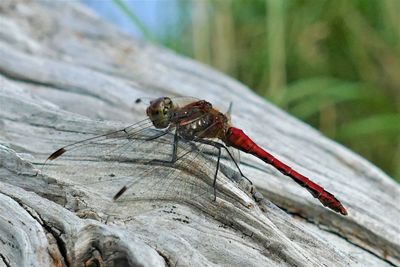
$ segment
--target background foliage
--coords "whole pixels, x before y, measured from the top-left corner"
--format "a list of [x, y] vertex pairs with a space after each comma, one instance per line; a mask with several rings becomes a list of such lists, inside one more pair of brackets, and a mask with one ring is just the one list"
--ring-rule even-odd
[[[117, 4], [148, 39], [162, 44], [178, 52], [215, 67], [247, 85], [260, 95], [320, 130], [325, 134], [364, 156], [379, 166], [400, 182], [400, 25], [400, 0], [316, 0], [312, 1], [296, 0], [178, 0], [178, 10], [175, 19], [163, 28], [161, 34], [152, 34], [122, 0], [113, 0]], [[162, 10], [159, 17], [162, 21]]]

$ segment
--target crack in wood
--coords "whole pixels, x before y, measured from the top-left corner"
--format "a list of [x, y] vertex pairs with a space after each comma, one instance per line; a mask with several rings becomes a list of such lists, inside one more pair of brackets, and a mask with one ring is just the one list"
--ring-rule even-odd
[[[48, 239], [54, 235], [53, 246], [64, 258], [77, 252], [74, 241], [84, 246], [90, 237], [101, 243], [106, 237], [119, 238], [114, 244], [125, 246], [126, 257], [134, 257], [143, 262], [145, 254], [161, 265], [165, 261], [168, 266], [175, 265], [168, 259], [178, 259], [180, 264], [190, 258], [197, 267], [207, 262], [224, 265], [236, 265], [271, 266], [288, 264], [332, 266], [358, 265], [367, 266], [383, 266], [398, 265], [400, 241], [397, 237], [400, 211], [394, 203], [398, 203], [399, 187], [389, 177], [357, 155], [336, 144], [262, 99], [252, 94], [241, 84], [215, 71], [148, 43], [130, 39], [77, 4], [72, 2], [48, 5], [32, 1], [14, 0], [16, 8], [0, 4], [0, 14], [12, 27], [1, 27], [0, 46], [5, 53], [0, 63], [0, 120], [5, 122], [0, 134], [17, 152], [32, 151], [33, 157], [42, 156], [41, 149], [48, 150], [58, 142], [69, 142], [71, 133], [83, 133], [67, 129], [91, 129], [81, 117], [74, 114], [92, 114], [88, 117], [113, 121], [135, 121], [139, 116], [139, 107], [132, 106], [133, 113], [127, 116], [129, 99], [135, 99], [139, 96], [182, 95], [198, 95], [216, 104], [226, 100], [238, 104], [237, 121], [246, 129], [253, 132], [256, 139], [268, 144], [278, 155], [285, 155], [312, 175], [323, 176], [331, 188], [352, 207], [352, 215], [345, 219], [333, 215], [308, 199], [302, 200], [303, 194], [291, 189], [289, 182], [283, 179], [278, 182], [261, 180], [267, 174], [278, 175], [273, 169], [249, 161], [242, 163], [253, 177], [261, 179], [257, 190], [267, 189], [266, 199], [283, 204], [278, 208], [266, 201], [265, 213], [254, 208], [245, 210], [240, 204], [247, 203], [244, 196], [219, 197], [220, 202], [209, 204], [196, 200], [164, 196], [118, 203], [118, 216], [108, 225], [101, 224], [101, 231], [92, 233], [80, 228], [83, 224], [98, 224], [92, 221], [80, 219], [65, 209], [67, 205], [57, 206], [57, 215], [48, 216], [53, 210], [40, 209], [41, 215], [25, 215], [47, 218], [38, 227], [41, 237], [43, 230]], [[12, 176], [13, 182], [6, 178], [4, 182], [42, 194], [36, 197], [45, 205], [55, 200], [45, 194], [64, 194], [64, 188], [55, 189], [40, 180], [0, 168], [0, 173]], [[180, 203], [187, 209], [191, 224], [182, 223], [181, 217], [163, 218], [151, 208], [152, 201]], [[104, 210], [103, 195], [99, 196], [104, 188], [89, 187], [80, 200], [94, 211]], [[69, 227], [62, 228], [66, 219], [80, 229], [83, 238], [60, 233], [51, 223], [69, 232]], [[136, 236], [164, 249], [166, 257], [140, 242], [127, 246]], [[282, 205], [296, 211], [292, 204], [299, 203], [297, 216], [312, 220], [304, 221], [302, 226], [295, 218], [296, 213], [283, 214]], [[20, 168], [6, 153], [0, 154], [0, 162]], [[75, 206], [72, 190], [65, 188], [69, 205], [80, 208], [81, 201]], [[54, 165], [54, 173], [69, 172], [60, 165]], [[98, 123], [96, 129], [108, 131], [110, 125]], [[76, 173], [70, 184], [78, 186], [81, 181]], [[194, 184], [187, 183], [187, 187], [178, 188], [177, 193], [193, 188]], [[232, 226], [224, 230], [217, 226], [218, 221]], [[160, 171], [158, 183], [162, 188], [164, 173]], [[44, 102], [50, 102], [61, 107], [52, 109]], [[100, 160], [93, 165], [105, 168]], [[31, 200], [19, 196], [29, 206]], [[222, 87], [230, 93], [223, 96]], [[31, 251], [21, 246], [22, 253]], [[41, 244], [49, 243], [45, 236]], [[17, 123], [7, 122], [8, 117]], [[37, 49], [29, 49], [33, 43]], [[1, 81], [10, 81], [2, 86]]]
[[8, 260], [5, 255], [4, 255], [0, 253], [0, 258], [1, 258], [3, 263], [8, 267], [12, 267], [11, 266]]
[[[167, 255], [166, 255], [162, 252], [156, 248], [153, 248], [158, 254], [159, 255], [163, 258], [165, 263], [167, 267], [171, 267], [173, 266], [170, 260]], [[175, 263], [175, 267], [177, 264], [178, 263]]]
[[[45, 87], [50, 89], [54, 89], [62, 91], [66, 91], [77, 94], [89, 96], [102, 101], [109, 104], [113, 105], [113, 102], [105, 98], [100, 97], [96, 94], [88, 92], [89, 91], [80, 89], [76, 90], [74, 86], [69, 87], [67, 86], [60, 86], [53, 82], [44, 82], [35, 80], [31, 78], [27, 77], [22, 74], [17, 74], [9, 71], [9, 70], [0, 67], [0, 74], [1, 74], [9, 79], [14, 81], [28, 83], [34, 85]], [[26, 56], [25, 54], [22, 56]], [[79, 67], [83, 68], [82, 66]], [[73, 67], [72, 65], [71, 68]]]
[[[27, 204], [21, 202], [17, 199], [11, 196], [8, 196], [11, 198], [19, 205], [36, 221], [46, 230], [46, 232], [52, 236], [56, 242], [58, 248], [59, 254], [63, 257], [59, 260], [66, 265], [65, 266], [69, 267], [71, 266], [68, 260], [68, 251], [64, 242], [60, 237], [58, 233], [49, 225], [47, 225], [47, 222], [41, 218], [40, 214], [35, 211], [36, 215], [33, 214], [30, 207], [26, 205]], [[57, 230], [61, 233], [63, 232], [58, 229]], [[57, 264], [57, 266], [61, 266], [63, 265]], [[54, 259], [52, 254], [51, 257]]]
[[335, 229], [326, 225], [322, 224], [319, 223], [311, 218], [309, 218], [300, 213], [293, 212], [283, 207], [280, 208], [284, 210], [288, 213], [292, 215], [293, 216], [297, 216], [312, 224], [316, 226], [320, 229], [324, 231], [328, 232], [341, 238], [349, 243], [374, 256], [386, 262], [392, 266], [396, 266], [395, 263], [383, 257], [378, 253], [373, 250], [369, 249], [368, 250], [369, 245], [363, 246], [353, 241], [348, 237], [342, 234], [339, 234], [342, 232], [338, 229]]

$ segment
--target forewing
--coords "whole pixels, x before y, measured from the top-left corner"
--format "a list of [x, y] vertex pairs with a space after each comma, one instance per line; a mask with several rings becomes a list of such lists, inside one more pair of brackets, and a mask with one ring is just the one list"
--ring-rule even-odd
[[[215, 147], [190, 141], [180, 140], [178, 149], [177, 158], [174, 164], [167, 164], [157, 161], [148, 162], [137, 165], [137, 171], [129, 177], [127, 176], [117, 196], [117, 201], [167, 200], [196, 204], [209, 202], [214, 200], [215, 196], [220, 197], [233, 197], [233, 195], [226, 192], [233, 192], [232, 188], [235, 188], [240, 175], [230, 157], [223, 152], [221, 162], [215, 186], [213, 185], [217, 166], [218, 151]], [[166, 136], [162, 138], [174, 138], [171, 136]]]
[[144, 120], [140, 122], [124, 128], [101, 135], [96, 136], [67, 145], [59, 149], [50, 155], [42, 168], [42, 174], [49, 175], [59, 178], [73, 181], [77, 184], [84, 184], [88, 185], [96, 181], [104, 179], [112, 178], [117, 181], [123, 177], [130, 176], [130, 171], [129, 164], [140, 162], [147, 162], [155, 158], [164, 159], [170, 155], [171, 148], [171, 144], [164, 143], [165, 139], [159, 138], [149, 141], [148, 140], [164, 132], [152, 129], [150, 120]]
[[[114, 197], [114, 199], [120, 199], [141, 200], [145, 199], [170, 200], [183, 200], [195, 203], [203, 200], [212, 201], [220, 191], [228, 192], [227, 187], [233, 188], [242, 178], [238, 169], [238, 165], [228, 150], [223, 147], [221, 148], [220, 163], [218, 174], [216, 177], [219, 149], [222, 146], [206, 144], [196, 141], [189, 141], [178, 138], [178, 147], [176, 160], [174, 163], [162, 162], [158, 160], [147, 162], [139, 167], [141, 171], [132, 176], [130, 181], [128, 176], [126, 182]], [[173, 136], [168, 135], [162, 138], [171, 139], [165, 143], [172, 143]]]
[[[158, 138], [152, 139], [161, 134], [159, 130], [151, 129], [151, 122], [147, 120], [113, 132], [97, 136], [62, 147], [50, 156], [43, 169], [43, 173], [60, 179], [71, 180], [75, 184], [86, 187], [90, 191], [103, 195], [106, 199], [119, 201], [134, 200], [146, 200], [153, 199], [158, 200], [187, 201], [195, 203], [201, 200], [212, 201], [214, 197], [214, 176], [216, 171], [218, 150], [214, 147], [180, 139], [178, 149], [176, 162], [171, 163], [174, 138], [174, 133], [168, 133]], [[216, 194], [220, 194], [221, 189], [233, 183], [228, 179], [238, 178], [238, 174], [230, 157], [222, 150], [222, 164], [220, 167], [216, 185]]]

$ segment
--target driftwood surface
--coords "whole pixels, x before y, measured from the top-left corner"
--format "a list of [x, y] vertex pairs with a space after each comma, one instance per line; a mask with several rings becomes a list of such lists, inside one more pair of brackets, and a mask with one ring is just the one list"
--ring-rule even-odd
[[[400, 186], [372, 164], [255, 95], [243, 85], [210, 68], [151, 44], [132, 39], [74, 1], [43, 1], [1, 0], [0, 6], [0, 266], [122, 266], [289, 266], [383, 266], [400, 265]], [[216, 202], [206, 197], [190, 198], [180, 186], [189, 189], [186, 179], [193, 181], [192, 186], [202, 179], [211, 188], [211, 177], [174, 169], [179, 175], [172, 194], [157, 198], [157, 188], [163, 189], [158, 183], [147, 189], [151, 197], [136, 201], [127, 198], [113, 202], [111, 198], [122, 186], [116, 178], [96, 184], [94, 170], [135, 172], [140, 164], [134, 162], [124, 165], [106, 161], [99, 157], [72, 174], [69, 180], [63, 178], [79, 162], [72, 159], [49, 164], [48, 171], [38, 172], [47, 156], [62, 145], [124, 126], [144, 118], [144, 105], [133, 103], [137, 97], [156, 97], [165, 95], [174, 96], [184, 95], [200, 97], [222, 107], [234, 102], [232, 121], [265, 148], [336, 195], [348, 209], [349, 216], [342, 216], [325, 208], [306, 191], [271, 167], [252, 157], [241, 154], [241, 170], [255, 183], [256, 197], [250, 193], [249, 184], [232, 182], [220, 173], [219, 179], [225, 181], [218, 189]], [[159, 170], [143, 178], [163, 182], [168, 179], [169, 167], [140, 166]], [[152, 147], [145, 142], [133, 150], [140, 155], [152, 155]], [[198, 164], [209, 164], [208, 158], [198, 158]]]

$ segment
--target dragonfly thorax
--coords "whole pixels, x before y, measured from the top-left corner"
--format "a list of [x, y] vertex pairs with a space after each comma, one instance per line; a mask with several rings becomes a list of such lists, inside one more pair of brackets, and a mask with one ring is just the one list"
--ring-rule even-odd
[[160, 129], [170, 127], [172, 126], [176, 128], [178, 135], [187, 140], [192, 140], [196, 138], [215, 138], [224, 139], [226, 131], [229, 126], [229, 119], [224, 114], [213, 108], [212, 104], [204, 100], [200, 100], [189, 103], [183, 106], [179, 106], [173, 103], [171, 99], [167, 97], [162, 97], [151, 101], [149, 106], [146, 111], [147, 114], [155, 127]]
[[196, 138], [203, 138], [209, 135], [211, 130], [212, 132], [214, 129], [213, 121], [214, 122], [211, 114], [205, 114], [205, 115], [188, 123], [184, 123], [178, 126], [177, 129], [179, 136], [187, 140], [192, 140]]

